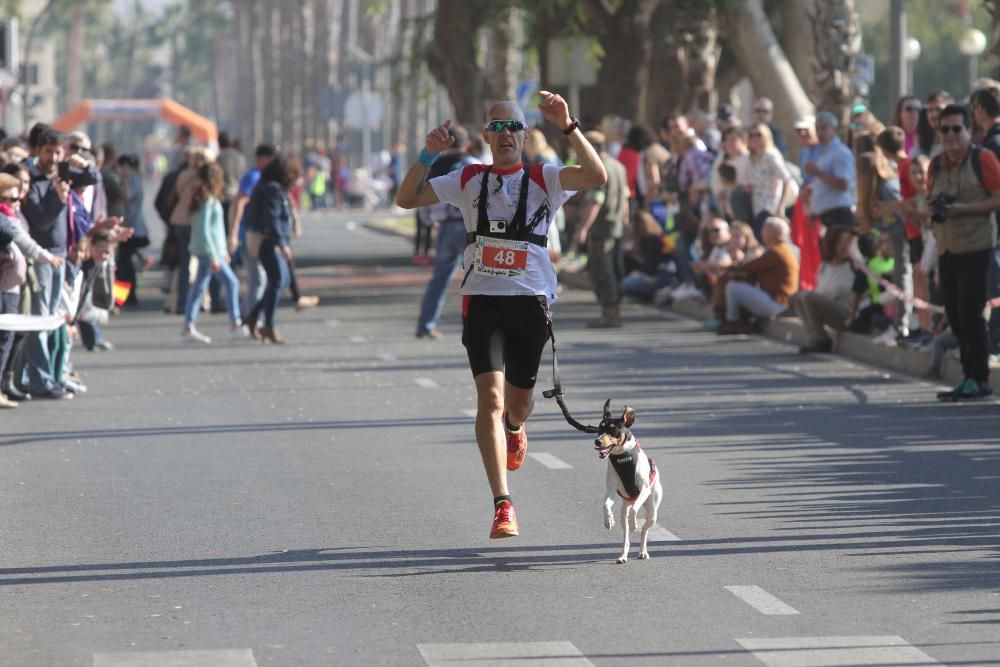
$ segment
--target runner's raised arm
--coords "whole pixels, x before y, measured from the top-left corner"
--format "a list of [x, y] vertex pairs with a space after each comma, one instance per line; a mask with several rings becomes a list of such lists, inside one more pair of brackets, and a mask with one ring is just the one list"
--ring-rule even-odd
[[430, 166], [439, 153], [450, 147], [454, 140], [448, 133], [448, 129], [451, 123], [450, 119], [428, 133], [425, 144], [416, 163], [407, 172], [397, 192], [396, 204], [403, 209], [411, 209], [434, 204], [440, 201], [432, 188], [427, 186], [426, 177]]

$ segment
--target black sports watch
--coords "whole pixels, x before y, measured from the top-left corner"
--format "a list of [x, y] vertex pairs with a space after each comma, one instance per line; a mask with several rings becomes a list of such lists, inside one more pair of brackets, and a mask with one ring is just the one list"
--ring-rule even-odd
[[580, 128], [580, 122], [575, 117], [571, 116], [570, 118], [571, 122], [568, 128], [562, 130], [562, 133], [567, 136], [571, 134], [575, 130]]

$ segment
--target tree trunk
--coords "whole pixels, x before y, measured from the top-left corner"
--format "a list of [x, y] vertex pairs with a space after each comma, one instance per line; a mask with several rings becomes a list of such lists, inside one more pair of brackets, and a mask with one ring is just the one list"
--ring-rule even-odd
[[653, 34], [651, 28], [653, 15], [663, 0], [625, 0], [615, 8], [603, 0], [590, 0], [586, 6], [588, 12], [584, 28], [598, 37], [605, 54], [600, 69], [596, 88], [588, 98], [590, 105], [586, 110], [588, 116], [595, 118], [611, 113], [641, 123], [648, 122], [648, 108], [647, 101], [653, 54]]
[[793, 2], [782, 2], [779, 7], [781, 23], [781, 42], [786, 55], [793, 69], [810, 98], [816, 100], [818, 96], [817, 79], [814, 71], [816, 60], [813, 53], [817, 47], [814, 37], [814, 21], [818, 3], [814, 0], [797, 0]]
[[773, 101], [776, 124], [789, 135], [796, 118], [814, 113], [814, 107], [777, 41], [768, 19], [759, 0], [746, 0], [726, 10], [723, 15], [725, 45], [730, 49], [752, 83], [756, 94], [769, 97]]
[[254, 110], [252, 42], [253, 37], [252, 24], [253, 4], [252, 0], [234, 0], [234, 22], [235, 42], [237, 50], [237, 81], [235, 119], [238, 123], [237, 129], [238, 135], [245, 143], [244, 149], [251, 149], [250, 143], [256, 140], [253, 118]]
[[715, 5], [698, 0], [681, 0], [676, 3], [675, 40], [682, 79], [681, 110], [685, 112], [698, 110], [707, 111], [714, 109], [718, 103], [715, 80], [721, 49], [718, 39], [718, 19]]
[[990, 65], [990, 77], [996, 79], [1000, 79], [1000, 0], [984, 0], [984, 5], [991, 16], [991, 27], [987, 52]]
[[320, 110], [317, 105], [317, 101], [330, 84], [331, 18], [329, 0], [313, 0], [313, 64], [309, 89], [313, 111], [316, 115], [316, 123], [313, 134], [314, 139], [329, 147], [330, 140], [328, 119], [324, 116], [320, 116]]
[[249, 93], [250, 105], [248, 109], [252, 119], [251, 131], [248, 136], [253, 142], [259, 142], [267, 140], [265, 136], [264, 85], [265, 68], [263, 53], [266, 36], [266, 27], [262, 26], [264, 19], [264, 3], [260, 0], [250, 0], [250, 37], [246, 45], [249, 53], [250, 71], [250, 88]]
[[491, 31], [490, 68], [489, 80], [495, 82], [499, 98], [511, 100], [515, 98], [517, 81], [514, 60], [515, 50], [516, 12], [512, 7], [502, 12], [493, 26]]
[[315, 28], [312, 22], [312, 6], [308, 3], [302, 3], [298, 9], [295, 21], [295, 38], [297, 47], [296, 52], [299, 60], [298, 65], [295, 69], [296, 87], [298, 100], [297, 105], [301, 114], [299, 130], [299, 143], [304, 147], [315, 135], [315, 113], [314, 96], [308, 92], [311, 75], [311, 71], [315, 66], [315, 57], [311, 49], [312, 41], [312, 32]]
[[488, 81], [476, 58], [476, 37], [485, 20], [488, 7], [482, 0], [440, 0], [435, 15], [433, 40], [426, 60], [431, 73], [448, 91], [455, 112], [457, 123], [472, 124], [480, 122], [484, 112], [484, 100], [500, 98]]
[[278, 70], [276, 102], [280, 140], [288, 151], [297, 151], [299, 113], [297, 106], [299, 98], [295, 89], [297, 48], [294, 42], [294, 20], [293, 15], [297, 10], [293, 3], [281, 2], [278, 7], [277, 15], [278, 59]]
[[259, 28], [260, 39], [258, 43], [261, 56], [263, 92], [260, 110], [262, 117], [262, 139], [267, 142], [278, 143], [276, 128], [278, 97], [278, 79], [280, 73], [276, 65], [279, 58], [279, 54], [276, 36], [279, 26], [275, 16], [276, 0], [263, 0], [263, 11]]
[[832, 112], [845, 124], [853, 101], [853, 90], [851, 76], [855, 62], [861, 51], [862, 34], [854, 0], [826, 0], [816, 3], [812, 21], [812, 31], [814, 46], [813, 79], [815, 83], [814, 99], [818, 109]]

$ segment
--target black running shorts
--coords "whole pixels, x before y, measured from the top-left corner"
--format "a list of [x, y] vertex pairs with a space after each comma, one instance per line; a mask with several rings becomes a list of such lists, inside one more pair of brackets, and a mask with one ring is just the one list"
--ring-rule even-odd
[[509, 384], [522, 389], [531, 389], [535, 385], [542, 353], [549, 336], [547, 299], [541, 296], [510, 296], [468, 295], [463, 297], [462, 309], [463, 317], [463, 332], [462, 341], [467, 351], [471, 369], [474, 377], [486, 372], [503, 371]]

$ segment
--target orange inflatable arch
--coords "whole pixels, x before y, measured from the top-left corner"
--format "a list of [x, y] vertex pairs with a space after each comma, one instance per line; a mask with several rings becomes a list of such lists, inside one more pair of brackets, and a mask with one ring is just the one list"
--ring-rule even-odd
[[136, 121], [160, 118], [176, 126], [185, 125], [191, 129], [193, 138], [200, 143], [208, 145], [217, 145], [218, 131], [215, 123], [169, 98], [155, 99], [86, 99], [62, 115], [52, 123], [52, 127], [63, 132], [71, 131], [83, 123], [91, 121]]

